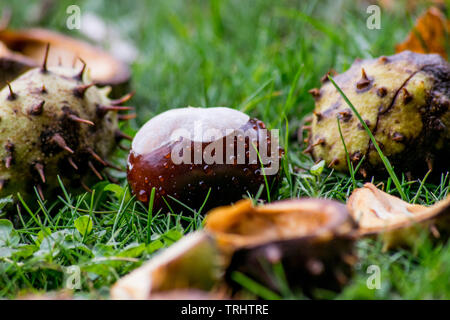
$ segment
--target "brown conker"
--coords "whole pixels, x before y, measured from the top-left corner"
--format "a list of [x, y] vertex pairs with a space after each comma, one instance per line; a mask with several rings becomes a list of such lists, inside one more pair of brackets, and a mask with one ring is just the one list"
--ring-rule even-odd
[[[152, 191], [155, 187], [154, 209], [167, 208], [165, 201], [172, 209], [181, 208], [180, 202], [193, 209], [200, 209], [210, 191], [205, 209], [234, 202], [246, 194], [255, 195], [261, 187], [265, 188], [266, 179], [270, 189], [277, 183], [279, 161], [284, 151], [278, 147], [278, 140], [273, 131], [267, 131], [263, 122], [236, 110], [222, 107], [210, 108], [198, 108], [188, 107], [167, 111], [149, 120], [137, 133], [132, 143], [132, 148], [128, 158], [127, 175], [129, 184], [137, 199], [146, 204], [150, 201]], [[267, 193], [264, 189], [261, 194], [263, 198]]]

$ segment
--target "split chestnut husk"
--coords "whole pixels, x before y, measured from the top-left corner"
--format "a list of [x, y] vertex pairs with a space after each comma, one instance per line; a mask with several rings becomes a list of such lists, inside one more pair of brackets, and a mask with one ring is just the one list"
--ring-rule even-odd
[[158, 299], [164, 297], [166, 299], [172, 296], [173, 299], [179, 296], [180, 292], [186, 293], [186, 290], [199, 292], [210, 291], [217, 282], [220, 274], [219, 263], [219, 253], [212, 238], [204, 232], [197, 232], [187, 235], [169, 248], [159, 253], [152, 259], [139, 268], [119, 280], [111, 289], [111, 299]]
[[301, 288], [306, 295], [313, 296], [313, 288], [322, 288], [335, 291], [339, 291], [352, 275], [352, 265], [357, 261], [353, 251], [354, 239], [350, 234], [355, 225], [345, 206], [335, 201], [320, 199], [299, 199], [297, 200], [286, 200], [260, 206], [253, 206], [251, 200], [243, 200], [232, 206], [216, 208], [207, 215], [205, 229], [213, 235], [224, 257], [224, 262], [227, 266], [225, 277], [227, 281], [235, 290], [239, 288], [233, 280], [233, 275], [236, 271], [242, 273], [275, 291], [280, 291], [280, 283], [274, 278], [272, 270], [274, 265], [281, 263], [286, 277], [287, 283], [291, 288]]
[[31, 59], [17, 53], [15, 53], [8, 49], [4, 44], [0, 42], [0, 88], [3, 88], [7, 82], [10, 82], [21, 74], [34, 67], [36, 67], [36, 63]]
[[[8, 29], [4, 30], [0, 30], [0, 41], [4, 43], [8, 49], [16, 54], [16, 57], [20, 56], [34, 62], [35, 66], [40, 65], [44, 58], [46, 51], [46, 47], [49, 43], [52, 49], [48, 57], [47, 62], [49, 67], [59, 66], [79, 69], [83, 66], [83, 60], [90, 68], [90, 75], [93, 81], [99, 86], [111, 86], [113, 90], [113, 95], [123, 94], [127, 87], [131, 74], [128, 66], [104, 51], [86, 42], [72, 38], [62, 34], [49, 30], [37, 29], [12, 30]], [[78, 61], [80, 57], [82, 61]]]
[[394, 196], [388, 194], [378, 189], [372, 183], [366, 183], [363, 188], [356, 189], [352, 194], [347, 202], [348, 210], [359, 225], [356, 232], [358, 236], [375, 236], [380, 235], [384, 242], [384, 250], [398, 246], [411, 246], [418, 239], [419, 235], [424, 229], [428, 229], [435, 238], [447, 240], [450, 230], [450, 196], [432, 206], [428, 207], [422, 205], [410, 204]]

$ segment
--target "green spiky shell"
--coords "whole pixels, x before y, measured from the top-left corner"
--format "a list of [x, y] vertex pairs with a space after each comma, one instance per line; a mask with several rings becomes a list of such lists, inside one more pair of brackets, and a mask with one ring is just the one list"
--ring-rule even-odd
[[[441, 162], [448, 171], [448, 164], [442, 163], [450, 154], [450, 65], [439, 56], [434, 54], [426, 55], [406, 51], [389, 57], [356, 61], [348, 71], [335, 77], [335, 81], [355, 107], [374, 135], [383, 152], [395, 166], [400, 167], [402, 171], [426, 172], [433, 162]], [[331, 82], [326, 81], [320, 89], [311, 91], [316, 101], [308, 150], [316, 160], [324, 159], [329, 166], [340, 171], [348, 171], [345, 149], [339, 133], [337, 119], [339, 119], [343, 136], [350, 159], [356, 165], [365, 156], [361, 169], [362, 174], [384, 171], [384, 166], [368, 135], [357, 118]]]
[[[24, 196], [34, 192], [33, 187], [38, 185], [46, 192], [58, 186], [57, 175], [60, 175], [64, 182], [71, 186], [79, 186], [82, 179], [92, 176], [88, 162], [90, 161], [99, 171], [104, 166], [92, 157], [92, 151], [103, 159], [107, 159], [115, 148], [116, 144], [114, 132], [118, 129], [118, 121], [117, 112], [99, 112], [98, 107], [111, 104], [108, 98], [109, 89], [92, 86], [86, 89], [82, 86], [90, 83], [86, 72], [82, 78], [77, 70], [63, 68], [50, 68], [46, 70], [36, 68], [25, 73], [10, 84], [11, 90], [6, 85], [0, 92], [0, 179], [3, 186], [0, 197], [19, 192]], [[54, 141], [54, 135], [59, 135], [73, 152], [64, 149]], [[93, 122], [91, 125], [74, 120], [71, 115]], [[45, 176], [45, 184], [35, 165], [42, 166]], [[75, 163], [77, 171], [70, 162]]]

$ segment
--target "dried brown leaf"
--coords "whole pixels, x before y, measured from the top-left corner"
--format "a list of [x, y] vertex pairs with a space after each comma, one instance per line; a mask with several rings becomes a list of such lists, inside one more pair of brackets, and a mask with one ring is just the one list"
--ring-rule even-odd
[[447, 42], [448, 32], [450, 28], [450, 21], [446, 19], [443, 13], [436, 7], [432, 7], [417, 19], [416, 24], [412, 31], [409, 34], [405, 41], [397, 45], [396, 46], [396, 52], [408, 50], [419, 53], [436, 53], [447, 59]]
[[388, 194], [378, 189], [372, 183], [366, 183], [363, 188], [359, 188], [354, 191], [350, 197], [347, 203], [348, 210], [358, 224], [358, 228], [357, 232], [359, 236], [373, 235], [382, 234], [385, 244], [385, 249], [398, 245], [407, 245], [414, 241], [417, 237], [417, 232], [424, 228], [429, 228], [434, 236], [440, 237], [438, 230], [447, 232], [450, 228], [450, 196], [430, 207], [414, 204], [410, 204], [394, 196]]

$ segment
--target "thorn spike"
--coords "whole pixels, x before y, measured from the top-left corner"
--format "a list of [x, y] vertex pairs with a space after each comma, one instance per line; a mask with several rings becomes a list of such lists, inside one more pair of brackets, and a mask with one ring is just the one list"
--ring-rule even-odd
[[10, 168], [13, 160], [13, 157], [10, 155], [6, 157], [5, 160], [5, 166], [8, 170]]
[[117, 140], [125, 139], [131, 141], [134, 139], [130, 136], [126, 134], [119, 130], [115, 130], [115, 136]]
[[435, 224], [431, 224], [430, 226], [430, 230], [432, 234], [435, 238], [440, 238], [440, 233], [437, 228]]
[[73, 154], [74, 152], [71, 148], [67, 146], [66, 142], [62, 136], [60, 134], [56, 133], [50, 140], [51, 142], [55, 143], [60, 147], [65, 150]]
[[103, 177], [101, 175], [92, 163], [91, 161], [88, 161], [88, 165], [93, 172], [99, 179], [99, 180], [103, 180]]
[[41, 200], [45, 200], [45, 198], [43, 192], [42, 187], [39, 183], [36, 187], [39, 195], [41, 199]]
[[104, 166], [108, 166], [108, 163], [101, 158], [92, 148], [87, 148], [87, 150], [95, 160], [96, 160]]
[[122, 121], [126, 121], [136, 118], [137, 115], [134, 113], [135, 114], [130, 114], [118, 115], [118, 119]]
[[425, 161], [426, 161], [427, 166], [429, 171], [433, 171], [433, 167], [434, 163], [433, 159], [429, 156], [427, 156]]
[[309, 123], [313, 121], [313, 117], [312, 116], [308, 116], [304, 118], [304, 122], [307, 123]]
[[68, 117], [73, 121], [86, 124], [93, 126], [95, 125], [92, 121], [80, 118], [73, 114], [68, 115]]
[[75, 96], [79, 98], [83, 98], [87, 90], [88, 89], [96, 84], [94, 83], [89, 83], [91, 84], [86, 84], [80, 85], [74, 88], [73, 92]]
[[35, 168], [39, 174], [41, 179], [44, 184], [46, 181], [44, 170], [44, 168], [43, 164], [39, 163], [40, 162], [37, 162], [34, 167], [35, 167]]
[[78, 167], [72, 158], [73, 157], [68, 157], [68, 161], [71, 166], [76, 170], [78, 170]]
[[318, 88], [314, 88], [310, 90], [307, 92], [312, 95], [311, 96], [315, 99], [318, 99], [321, 95], [321, 93], [319, 89]]
[[29, 114], [32, 115], [41, 115], [43, 113], [43, 109], [45, 102], [43, 99], [41, 102], [33, 106], [32, 107], [29, 111]]
[[339, 113], [339, 117], [342, 121], [346, 122], [350, 121], [351, 117], [352, 119], [352, 114], [351, 110], [346, 110], [338, 112]]
[[362, 178], [367, 178], [367, 174], [368, 175], [366, 170], [364, 168], [360, 168], [359, 171], [359, 173], [364, 177]]
[[339, 159], [337, 158], [335, 158], [329, 163], [328, 168], [334, 167], [333, 166], [338, 164], [339, 163]]
[[330, 70], [320, 79], [321, 83], [325, 83], [329, 80], [328, 77], [328, 76], [332, 75], [330, 76], [334, 76], [338, 73], [333, 69]]
[[315, 143], [311, 145], [313, 147], [324, 144], [325, 143], [325, 139], [323, 138], [319, 138]]
[[386, 56], [382, 56], [378, 58], [379, 62], [384, 63], [388, 62], [388, 58]]
[[313, 113], [316, 117], [317, 118], [317, 122], [318, 121], [322, 120], [323, 117], [321, 113], [317, 111], [314, 110]]
[[387, 89], [385, 87], [381, 87], [377, 89], [377, 92], [376, 92], [379, 97], [385, 97], [387, 94]]
[[83, 65], [81, 71], [76, 75], [75, 75], [74, 79], [81, 81], [83, 79], [83, 75], [85, 71], [86, 67], [86, 62], [82, 59], [78, 57], [78, 58], [82, 63]]
[[402, 89], [403, 94], [403, 98], [404, 104], [408, 104], [413, 98], [412, 94], [404, 87]]
[[92, 191], [81, 179], [80, 183], [84, 190], [85, 189], [87, 192], [92, 193]]
[[310, 145], [302, 152], [305, 154], [309, 154], [307, 153], [311, 154], [313, 150], [313, 146], [311, 145]]
[[133, 91], [118, 99], [113, 100], [112, 99], [110, 103], [113, 105], [118, 105], [126, 102], [132, 98], [134, 96], [135, 92], [136, 91]]
[[112, 106], [99, 105], [98, 108], [102, 111], [106, 111], [104, 112], [111, 111], [119, 111], [134, 110], [135, 108], [131, 106], [118, 106], [110, 105]]
[[48, 55], [49, 53], [50, 43], [47, 43], [45, 52], [43, 64], [41, 70], [42, 73], [46, 73], [48, 72], [47, 65]]
[[394, 132], [394, 134], [392, 136], [392, 140], [397, 142], [401, 142], [401, 141], [405, 140], [405, 136], [400, 133], [396, 132]]
[[12, 101], [16, 99], [17, 97], [17, 96], [13, 91], [10, 83], [8, 82], [6, 82], [9, 89], [10, 93], [7, 98], [7, 100]]
[[9, 141], [8, 141], [5, 146], [5, 149], [8, 154], [5, 159], [5, 166], [8, 170], [9, 169], [13, 161], [14, 144]]
[[361, 68], [361, 79], [357, 82], [356, 87], [360, 90], [365, 88], [369, 86], [371, 82], [366, 73], [364, 69], [365, 68]]
[[367, 80], [368, 80], [368, 78], [364, 68], [361, 69], [362, 75], [362, 79]]
[[361, 158], [361, 153], [358, 151], [356, 152], [351, 155], [350, 156], [350, 160], [353, 162], [358, 162]]

